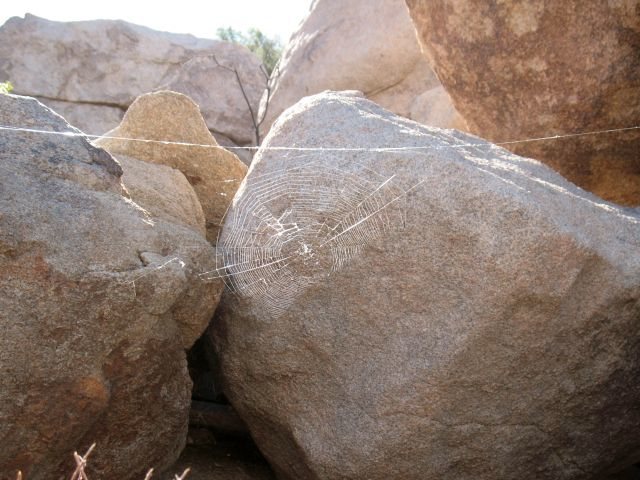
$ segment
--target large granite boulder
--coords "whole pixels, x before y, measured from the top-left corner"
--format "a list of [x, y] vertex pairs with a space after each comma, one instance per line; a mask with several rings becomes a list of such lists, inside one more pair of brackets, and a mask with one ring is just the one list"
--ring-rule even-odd
[[452, 104], [445, 90], [434, 90], [438, 97], [423, 98], [419, 106], [414, 102], [422, 93], [440, 86], [439, 82], [426, 60], [422, 56], [415, 32], [403, 0], [314, 0], [308, 16], [293, 35], [283, 52], [279, 65], [272, 77], [269, 103], [262, 102], [260, 118], [264, 117], [262, 131], [267, 132], [274, 121], [283, 111], [305, 96], [328, 90], [360, 90], [370, 99], [398, 114], [421, 121], [430, 121], [441, 127], [464, 126], [464, 122], [451, 106], [452, 113], [448, 116], [431, 114], [435, 104]]
[[[605, 2], [598, 0], [572, 0], [559, 2], [507, 0], [499, 2], [488, 0], [406, 0], [425, 52], [457, 109], [466, 120], [471, 131], [495, 142], [500, 142], [639, 126], [640, 122], [640, 0]], [[544, 162], [576, 184], [606, 199], [627, 205], [640, 205], [640, 130], [635, 130], [505, 145], [515, 153], [530, 156]]]
[[210, 242], [215, 243], [226, 210], [247, 171], [246, 165], [239, 160], [237, 156], [220, 146], [208, 130], [196, 104], [187, 96], [172, 91], [162, 91], [143, 95], [136, 99], [128, 110], [120, 125], [94, 143], [117, 157], [126, 156], [154, 164], [166, 165], [181, 172], [191, 184], [197, 195], [205, 215], [207, 236]]
[[[15, 93], [37, 97], [86, 133], [100, 135], [117, 126], [124, 112], [139, 95], [158, 89], [170, 89], [188, 95], [199, 105], [208, 127], [214, 133], [221, 133], [237, 144], [255, 143], [255, 129], [248, 102], [255, 115], [266, 83], [260, 60], [245, 47], [231, 43], [157, 31], [122, 21], [106, 20], [71, 22], [54, 22], [27, 14], [24, 18], [12, 17], [0, 29], [0, 79], [10, 79], [15, 87]], [[234, 70], [238, 73], [244, 92], [241, 88]]]
[[[201, 274], [215, 268], [215, 252], [204, 236], [204, 218], [190, 186], [182, 174], [163, 166], [146, 164], [157, 180], [146, 189], [162, 188], [167, 198], [185, 202], [182, 207], [152, 201], [154, 196], [144, 194], [145, 208], [132, 201], [122, 181], [122, 168], [106, 151], [95, 147], [82, 137], [8, 130], [0, 131], [0, 388], [0, 478], [14, 478], [18, 469], [31, 480], [67, 477], [71, 471], [73, 450], [84, 452], [93, 441], [97, 443], [89, 472], [94, 478], [140, 479], [150, 466], [162, 470], [178, 457], [186, 438], [191, 390], [185, 352], [204, 330], [216, 306], [222, 290], [221, 281], [203, 281]], [[16, 127], [29, 127], [52, 132], [77, 132], [65, 120], [32, 98], [0, 95], [1, 124]], [[142, 183], [135, 169], [126, 174]]]
[[[281, 479], [382, 479], [497, 480], [524, 478], [563, 480], [584, 479], [640, 461], [640, 384], [640, 215], [606, 202], [576, 187], [536, 160], [520, 157], [476, 137], [451, 130], [429, 128], [396, 116], [359, 96], [326, 93], [304, 99], [282, 115], [261, 147], [227, 217], [219, 246], [234, 293], [224, 295], [210, 333], [217, 350], [226, 393]], [[269, 150], [296, 144], [300, 151]]]

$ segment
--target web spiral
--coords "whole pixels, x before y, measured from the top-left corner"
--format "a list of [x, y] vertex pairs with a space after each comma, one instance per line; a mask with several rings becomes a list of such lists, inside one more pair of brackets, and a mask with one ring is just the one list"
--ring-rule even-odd
[[232, 292], [259, 302], [271, 315], [278, 316], [293, 303], [301, 291], [341, 270], [368, 245], [380, 237], [393, 223], [392, 214], [387, 207], [403, 196], [404, 192], [394, 185], [394, 177], [384, 177], [362, 165], [350, 163], [349, 170], [323, 163], [309, 163], [258, 176], [250, 175], [228, 214], [225, 223], [224, 233], [217, 246], [221, 267], [215, 272], [210, 272], [210, 278], [222, 277]]

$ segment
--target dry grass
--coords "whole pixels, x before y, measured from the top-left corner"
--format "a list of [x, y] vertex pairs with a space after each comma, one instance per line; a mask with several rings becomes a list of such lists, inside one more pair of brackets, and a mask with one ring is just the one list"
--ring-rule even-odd
[[[97, 444], [93, 443], [84, 455], [82, 456], [75, 451], [73, 455], [76, 462], [76, 468], [71, 477], [70, 480], [89, 480], [89, 479], [85, 471], [87, 464], [87, 460]], [[188, 474], [190, 470], [188, 467], [180, 476], [175, 475], [175, 480], [184, 480]], [[153, 473], [153, 469], [150, 469], [145, 476], [144, 480], [150, 480]], [[23, 480], [23, 475], [21, 471], [17, 472], [16, 480]]]

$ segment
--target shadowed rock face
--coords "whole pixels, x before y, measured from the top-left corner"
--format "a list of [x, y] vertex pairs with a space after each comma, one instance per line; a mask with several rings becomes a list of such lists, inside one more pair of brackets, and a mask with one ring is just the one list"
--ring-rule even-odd
[[[228, 214], [219, 245], [235, 294], [225, 294], [211, 328], [227, 395], [281, 479], [369, 479], [510, 480], [517, 478], [576, 480], [639, 461], [640, 394], [637, 379], [640, 362], [640, 217], [577, 188], [546, 166], [460, 132], [431, 129], [399, 117], [356, 95], [325, 93], [304, 99], [279, 118], [258, 154]], [[338, 147], [334, 150], [287, 152], [267, 149], [294, 144], [301, 147]], [[403, 147], [393, 151], [375, 150], [382, 147]]]
[[[169, 198], [186, 201], [184, 207], [167, 209], [151, 195], [144, 197], [148, 210], [131, 201], [122, 184], [123, 168], [105, 151], [90, 144], [83, 138], [2, 130], [0, 134], [0, 360], [0, 478], [14, 478], [17, 469], [33, 480], [67, 477], [73, 465], [72, 451], [84, 452], [93, 441], [98, 445], [91, 458], [90, 473], [97, 478], [138, 479], [151, 467], [161, 470], [175, 461], [185, 443], [191, 390], [185, 353], [207, 325], [222, 291], [222, 282], [203, 282], [198, 274], [215, 267], [215, 253], [204, 237], [203, 216], [193, 192], [183, 175], [164, 166], [148, 165]], [[0, 108], [4, 125], [35, 128], [55, 132], [76, 131], [59, 116], [32, 98], [0, 95]]]
[[[599, 0], [554, 2], [509, 0], [501, 2], [488, 1], [406, 0], [425, 53], [458, 110], [466, 120], [471, 131], [494, 142], [636, 126], [640, 123], [640, 2], [633, 0], [605, 2]], [[628, 205], [640, 205], [640, 132], [634, 131], [528, 143], [507, 146], [511, 151], [541, 160], [578, 185], [608, 200]]]

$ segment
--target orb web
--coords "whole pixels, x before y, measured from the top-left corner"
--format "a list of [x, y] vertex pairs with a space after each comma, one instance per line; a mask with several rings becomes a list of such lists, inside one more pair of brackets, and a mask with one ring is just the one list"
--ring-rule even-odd
[[385, 177], [360, 164], [349, 163], [349, 170], [334, 166], [314, 162], [247, 178], [242, 194], [237, 197], [226, 218], [224, 232], [217, 246], [221, 267], [208, 278], [222, 277], [231, 291], [257, 302], [272, 315], [279, 316], [293, 303], [301, 291], [341, 270], [368, 245], [378, 239], [392, 224], [394, 214], [387, 207], [406, 193], [394, 184], [394, 176]]

